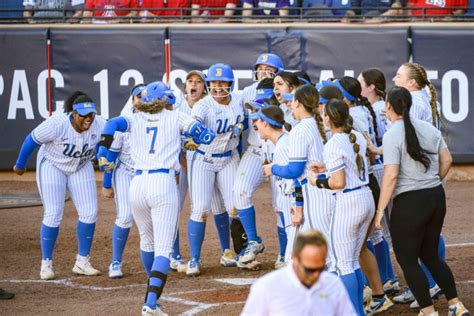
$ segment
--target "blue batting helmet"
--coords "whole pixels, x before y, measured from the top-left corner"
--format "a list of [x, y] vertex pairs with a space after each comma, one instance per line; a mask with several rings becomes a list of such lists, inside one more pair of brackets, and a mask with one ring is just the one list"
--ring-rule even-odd
[[166, 97], [166, 104], [170, 105], [174, 104], [176, 100], [175, 96], [168, 86], [164, 83], [160, 81], [156, 81], [147, 85], [145, 89], [141, 93], [141, 99], [143, 102], [150, 103], [156, 100], [161, 100]]
[[206, 82], [217, 81], [231, 82], [230, 92], [231, 91], [233, 90], [235, 80], [232, 68], [228, 65], [223, 63], [219, 63], [212, 65], [209, 67], [207, 75]]
[[283, 63], [281, 59], [278, 55], [269, 53], [265, 53], [260, 55], [257, 60], [253, 67], [255, 72], [257, 69], [258, 65], [267, 65], [269, 66], [277, 69], [277, 74], [283, 71], [284, 71], [284, 67]]

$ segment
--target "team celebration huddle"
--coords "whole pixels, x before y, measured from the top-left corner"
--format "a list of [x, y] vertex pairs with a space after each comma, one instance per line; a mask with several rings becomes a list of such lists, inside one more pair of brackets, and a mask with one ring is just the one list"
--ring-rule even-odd
[[[64, 102], [65, 113], [57, 113], [40, 124], [25, 139], [14, 167], [15, 174], [23, 175], [30, 155], [38, 148], [36, 178], [44, 209], [40, 232], [42, 257], [40, 275], [41, 280], [54, 280], [53, 254], [63, 215], [66, 195], [70, 196], [77, 210], [77, 257], [72, 270], [75, 274], [92, 276], [101, 274], [92, 264], [90, 254], [98, 211], [98, 202], [93, 161], [97, 160], [103, 175], [103, 196], [115, 199], [116, 217], [112, 235], [112, 256], [108, 273], [110, 278], [123, 278], [122, 256], [134, 221], [140, 235], [140, 257], [149, 280], [141, 315], [166, 315], [159, 302], [171, 269], [195, 278], [202, 272], [201, 252], [208, 218], [213, 216], [220, 244], [219, 265], [252, 271], [262, 269], [257, 256], [265, 250], [265, 241], [259, 236], [256, 218], [263, 209], [255, 209], [256, 191], [267, 180], [272, 192], [271, 207], [275, 217], [279, 254], [274, 263], [275, 270], [254, 282], [241, 315], [354, 315], [377, 314], [389, 310], [396, 303], [409, 304], [420, 315], [438, 315], [432, 302], [443, 294], [449, 303], [449, 315], [470, 315], [457, 294], [454, 276], [445, 261], [445, 243], [441, 232], [446, 212], [446, 200], [443, 183], [453, 160], [441, 133], [444, 123], [440, 115], [436, 91], [422, 66], [413, 62], [400, 65], [393, 80], [395, 86], [388, 90], [384, 73], [376, 68], [366, 69], [356, 77], [332, 78], [314, 85], [304, 71], [286, 71], [280, 56], [270, 53], [259, 55], [253, 67], [255, 82], [240, 92], [233, 92], [235, 80], [231, 66], [221, 63], [211, 65], [206, 72], [192, 70], [187, 74], [183, 89], [173, 91], [161, 81], [136, 85], [131, 91], [132, 107], [122, 111], [121, 116], [106, 120], [97, 114], [96, 104], [85, 92], [76, 91]], [[187, 224], [189, 253], [180, 252], [178, 224], [187, 193], [192, 206]], [[407, 284], [403, 291], [394, 272], [390, 249], [394, 252]]]

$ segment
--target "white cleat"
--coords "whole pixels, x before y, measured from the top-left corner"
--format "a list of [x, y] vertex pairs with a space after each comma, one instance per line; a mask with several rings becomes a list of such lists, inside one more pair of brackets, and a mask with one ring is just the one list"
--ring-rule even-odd
[[172, 258], [170, 262], [170, 269], [179, 273], [185, 273], [187, 269], [187, 265], [185, 261], [183, 260], [181, 256], [177, 257], [179, 258]]
[[[432, 300], [437, 300], [442, 293], [442, 291], [436, 283], [435, 286], [434, 286], [429, 290]], [[418, 309], [420, 308], [418, 303], [417, 300], [415, 300], [410, 304], [410, 308], [414, 309]]]
[[263, 242], [251, 241], [249, 241], [247, 246], [244, 251], [244, 255], [240, 256], [239, 261], [242, 263], [247, 263], [255, 260], [257, 254], [261, 253], [263, 252], [265, 248]]
[[144, 316], [168, 316], [168, 314], [162, 311], [158, 305], [155, 309], [153, 309], [147, 305], [143, 305], [141, 315]]
[[193, 259], [188, 262], [186, 273], [187, 276], [196, 276], [200, 275], [200, 271], [201, 265], [200, 261], [195, 259]]
[[236, 267], [237, 263], [236, 262], [236, 256], [235, 252], [229, 249], [226, 249], [222, 255], [220, 259], [220, 264], [225, 267]]
[[109, 267], [109, 278], [115, 279], [116, 278], [122, 278], [123, 276], [122, 267], [122, 263], [118, 261], [115, 261], [111, 263]]
[[75, 273], [80, 275], [93, 276], [100, 275], [100, 271], [92, 267], [89, 256], [84, 257], [79, 255], [77, 255], [75, 264], [72, 270]]
[[286, 266], [285, 257], [283, 257], [280, 255], [279, 254], [275, 263], [274, 262], [274, 267], [275, 269], [279, 269], [284, 267]]
[[400, 295], [393, 297], [393, 302], [398, 303], [404, 304], [413, 302], [415, 299], [411, 290], [407, 287]]
[[42, 260], [41, 267], [40, 276], [41, 280], [51, 280], [55, 278], [55, 274], [53, 270], [53, 264], [52, 260], [48, 259], [44, 260]]

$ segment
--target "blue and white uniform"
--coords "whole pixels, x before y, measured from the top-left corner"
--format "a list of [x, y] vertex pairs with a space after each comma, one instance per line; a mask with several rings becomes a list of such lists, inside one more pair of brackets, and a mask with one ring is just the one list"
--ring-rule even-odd
[[364, 285], [363, 275], [359, 265], [359, 258], [362, 246], [365, 242], [368, 229], [374, 215], [375, 207], [371, 191], [368, 187], [369, 177], [367, 168], [368, 164], [366, 157], [366, 142], [362, 134], [352, 131], [357, 137], [356, 141], [360, 147], [359, 153], [362, 157], [362, 169], [360, 174], [356, 162], [357, 156], [349, 139], [349, 135], [345, 133], [334, 134], [324, 147], [324, 162], [329, 176], [342, 169], [344, 170], [346, 186], [343, 190], [335, 191], [335, 209], [332, 215], [329, 242], [334, 258], [329, 269], [335, 272], [342, 278], [356, 310], [363, 315], [364, 311], [362, 304], [362, 293]]
[[[78, 213], [77, 231], [78, 247], [78, 258], [88, 258], [91, 249], [97, 216], [98, 206], [94, 169], [91, 161], [95, 155], [95, 149], [100, 139], [101, 130], [105, 123], [105, 119], [96, 115], [89, 129], [80, 133], [73, 128], [73, 114], [62, 114], [58, 113], [47, 119], [34, 129], [26, 139], [15, 166], [20, 169], [25, 169], [26, 162], [36, 147], [41, 146], [37, 159], [37, 167], [36, 180], [43, 204], [44, 212], [40, 233], [43, 264], [52, 260], [55, 245], [64, 211], [66, 192], [69, 192]], [[53, 272], [49, 277], [41, 274], [41, 279], [50, 279], [55, 277]], [[98, 274], [98, 271], [94, 269], [94, 274]]]

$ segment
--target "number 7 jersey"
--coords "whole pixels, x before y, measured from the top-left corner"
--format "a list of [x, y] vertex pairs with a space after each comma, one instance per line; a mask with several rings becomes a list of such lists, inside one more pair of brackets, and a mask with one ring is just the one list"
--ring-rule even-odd
[[181, 151], [181, 131], [186, 131], [190, 125], [196, 121], [184, 113], [176, 111], [169, 111], [164, 109], [160, 112], [155, 114], [151, 114], [140, 112], [125, 117], [128, 122], [128, 126], [131, 156], [136, 170], [150, 170], [162, 168], [171, 169], [178, 171], [180, 170], [180, 164], [178, 158]]

